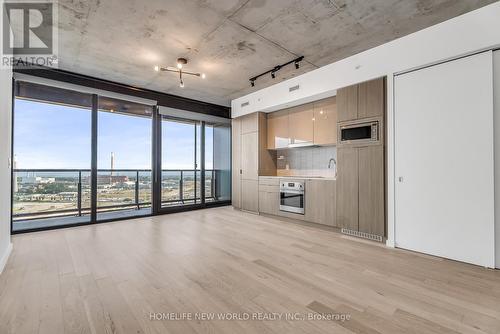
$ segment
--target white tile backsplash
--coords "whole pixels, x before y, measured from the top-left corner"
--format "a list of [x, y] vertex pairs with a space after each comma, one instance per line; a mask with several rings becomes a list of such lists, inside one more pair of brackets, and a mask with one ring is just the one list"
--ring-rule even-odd
[[330, 159], [333, 158], [337, 161], [337, 150], [335, 146], [328, 146], [324, 147], [310, 147], [286, 149], [277, 151], [277, 172], [278, 176], [314, 176], [335, 177], [335, 169], [332, 162], [332, 169], [328, 169], [328, 164]]

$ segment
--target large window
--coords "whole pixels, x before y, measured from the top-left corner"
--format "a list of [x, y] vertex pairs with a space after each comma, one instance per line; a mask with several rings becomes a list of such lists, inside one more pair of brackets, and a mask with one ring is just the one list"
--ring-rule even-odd
[[[12, 218], [14, 231], [61, 225], [90, 222], [90, 204], [91, 196], [90, 185], [91, 129], [91, 114], [92, 102], [91, 95], [45, 86], [19, 82], [16, 86], [13, 140], [14, 145], [13, 196]], [[65, 220], [60, 219], [61, 215], [71, 217]]]
[[13, 157], [13, 196], [12, 219], [14, 232], [43, 229], [62, 226], [84, 224], [164, 212], [200, 208], [230, 200], [230, 129], [228, 120], [212, 120], [209, 116], [168, 108], [173, 114], [165, 114], [147, 101], [133, 98], [129, 100], [112, 94], [91, 94], [23, 81], [15, 81]]

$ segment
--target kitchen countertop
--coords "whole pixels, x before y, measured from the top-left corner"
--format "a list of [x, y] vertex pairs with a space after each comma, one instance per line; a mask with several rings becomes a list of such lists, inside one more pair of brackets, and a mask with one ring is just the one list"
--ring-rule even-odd
[[309, 180], [331, 180], [335, 181], [337, 179], [334, 177], [324, 177], [304, 176], [258, 176], [261, 178], [271, 178], [286, 179], [290, 179]]

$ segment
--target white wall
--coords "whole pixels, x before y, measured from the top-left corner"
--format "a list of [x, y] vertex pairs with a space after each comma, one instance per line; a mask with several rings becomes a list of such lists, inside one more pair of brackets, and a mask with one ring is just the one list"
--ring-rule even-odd
[[[393, 82], [394, 74], [484, 50], [494, 49], [500, 47], [500, 1], [492, 4], [447, 21], [358, 54], [291, 79], [242, 97], [232, 101], [232, 116], [236, 117], [257, 111], [269, 112], [315, 100], [330, 95], [335, 95], [337, 89], [360, 82], [387, 75], [387, 200], [388, 233], [387, 246], [394, 246], [394, 179], [394, 137]], [[288, 88], [298, 84], [300, 89], [289, 94]], [[248, 106], [241, 108], [243, 102], [249, 102]]]
[[495, 170], [495, 226], [496, 246], [495, 244], [496, 252], [496, 268], [500, 268], [500, 50], [493, 53], [494, 89], [494, 138], [495, 136], [494, 142], [495, 148], [494, 147], [495, 164], [494, 162]]
[[[11, 180], [10, 165], [11, 143], [11, 111], [12, 89], [12, 70], [0, 66], [0, 272], [2, 271], [12, 247], [10, 237], [10, 200]], [[0, 14], [0, 27], [2, 26], [4, 18]], [[0, 1], [0, 6], [3, 6], [3, 1]], [[0, 43], [1, 48], [2, 43]]]

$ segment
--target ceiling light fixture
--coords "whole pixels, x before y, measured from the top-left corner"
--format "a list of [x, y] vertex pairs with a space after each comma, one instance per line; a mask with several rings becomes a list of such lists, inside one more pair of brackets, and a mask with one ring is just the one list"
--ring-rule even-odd
[[262, 73], [249, 79], [251, 86], [254, 87], [255, 85], [255, 81], [259, 78], [268, 74], [271, 73], [271, 76], [274, 80], [276, 77], [276, 73], [284, 67], [291, 64], [294, 64], [296, 69], [300, 69], [300, 62], [304, 60], [304, 56], [301, 56], [286, 63], [279, 65], [276, 66], [272, 69]]
[[207, 78], [205, 73], [198, 73], [190, 72], [183, 70], [184, 66], [188, 63], [188, 60], [184, 58], [178, 58], [176, 67], [161, 67], [157, 65], [154, 68], [155, 71], [158, 72], [162, 71], [179, 73], [179, 85], [181, 88], [185, 88], [184, 87], [183, 75], [190, 75], [200, 77], [203, 79]]

